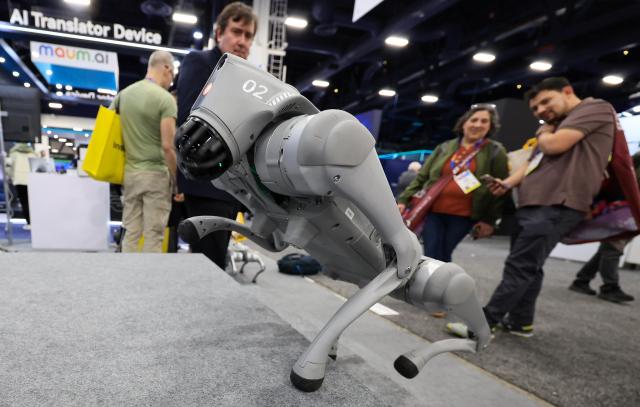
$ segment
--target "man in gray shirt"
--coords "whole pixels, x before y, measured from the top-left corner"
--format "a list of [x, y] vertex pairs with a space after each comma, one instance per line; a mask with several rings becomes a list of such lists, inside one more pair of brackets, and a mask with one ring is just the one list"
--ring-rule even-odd
[[502, 279], [484, 310], [489, 324], [492, 328], [502, 325], [504, 329], [514, 334], [527, 337], [532, 335], [536, 300], [540, 292], [543, 279], [543, 265], [554, 246], [583, 219], [589, 211], [594, 196], [599, 192], [613, 144], [615, 112], [612, 106], [603, 100], [588, 98], [582, 100], [576, 96], [568, 80], [564, 78], [547, 78], [526, 93], [525, 98], [535, 116], [545, 122], [537, 132], [538, 144], [528, 162], [505, 180], [497, 180], [488, 187], [497, 196], [518, 185], [518, 209], [516, 215], [518, 225], [511, 239], [510, 252], [505, 262]]

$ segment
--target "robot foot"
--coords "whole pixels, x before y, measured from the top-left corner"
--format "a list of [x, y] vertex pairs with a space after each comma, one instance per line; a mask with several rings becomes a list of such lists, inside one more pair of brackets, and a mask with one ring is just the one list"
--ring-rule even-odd
[[324, 378], [316, 379], [307, 379], [300, 376], [292, 369], [290, 375], [290, 379], [295, 388], [302, 391], [307, 392], [313, 392], [318, 390], [322, 385]]
[[396, 359], [394, 363], [394, 367], [398, 373], [404, 377], [409, 379], [413, 378], [418, 375], [419, 371], [418, 366], [403, 354]]

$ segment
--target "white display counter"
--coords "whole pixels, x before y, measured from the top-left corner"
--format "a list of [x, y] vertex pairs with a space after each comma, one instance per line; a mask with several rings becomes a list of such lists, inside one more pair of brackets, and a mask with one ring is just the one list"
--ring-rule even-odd
[[32, 247], [36, 249], [73, 250], [90, 251], [108, 251], [109, 215], [109, 184], [84, 177], [78, 177], [74, 171], [63, 175], [52, 173], [30, 173], [28, 184]]

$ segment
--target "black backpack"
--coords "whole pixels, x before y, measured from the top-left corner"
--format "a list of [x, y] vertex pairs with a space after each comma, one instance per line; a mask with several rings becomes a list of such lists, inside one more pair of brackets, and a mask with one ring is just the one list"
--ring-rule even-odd
[[279, 270], [282, 273], [292, 275], [310, 275], [317, 274], [322, 268], [321, 264], [311, 256], [295, 253], [284, 256], [277, 262]]

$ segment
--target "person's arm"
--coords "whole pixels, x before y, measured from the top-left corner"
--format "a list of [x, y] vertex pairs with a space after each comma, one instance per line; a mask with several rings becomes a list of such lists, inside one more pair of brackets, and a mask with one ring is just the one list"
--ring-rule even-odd
[[525, 177], [527, 168], [529, 164], [529, 161], [527, 161], [511, 175], [504, 180], [496, 178], [488, 187], [491, 193], [496, 196], [500, 196], [504, 195], [507, 191], [519, 185]]
[[177, 158], [173, 141], [174, 139], [176, 128], [176, 121], [175, 117], [165, 117], [161, 119], [160, 127], [161, 135], [161, 144], [165, 162], [170, 172], [173, 184], [176, 185]]
[[428, 180], [431, 167], [436, 158], [443, 148], [442, 149], [442, 144], [436, 147], [431, 155], [427, 159], [414, 179], [398, 197], [398, 207], [402, 212], [406, 207], [406, 205], [414, 194], [420, 190]]
[[544, 124], [538, 131], [538, 147], [545, 155], [554, 155], [561, 154], [569, 150], [585, 136], [583, 132], [579, 130], [571, 128], [563, 128], [556, 131], [554, 127], [547, 124]]

